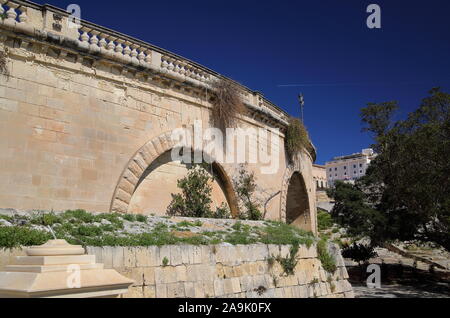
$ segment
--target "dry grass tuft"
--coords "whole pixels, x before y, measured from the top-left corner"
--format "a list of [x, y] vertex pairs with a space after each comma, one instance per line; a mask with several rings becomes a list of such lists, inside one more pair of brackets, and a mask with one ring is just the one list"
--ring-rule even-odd
[[311, 144], [308, 132], [302, 122], [297, 118], [291, 117], [289, 121], [289, 125], [286, 132], [285, 140], [286, 150], [288, 154], [290, 160], [292, 161], [297, 153], [304, 149], [309, 152], [314, 151]]
[[236, 120], [237, 116], [245, 112], [245, 107], [241, 99], [238, 86], [230, 81], [224, 79], [220, 79], [212, 84], [213, 91], [212, 106], [213, 104], [212, 113], [213, 125], [225, 132], [227, 128], [236, 128]]
[[7, 53], [4, 51], [0, 50], [0, 74], [7, 76], [9, 75], [9, 71], [7, 65]]

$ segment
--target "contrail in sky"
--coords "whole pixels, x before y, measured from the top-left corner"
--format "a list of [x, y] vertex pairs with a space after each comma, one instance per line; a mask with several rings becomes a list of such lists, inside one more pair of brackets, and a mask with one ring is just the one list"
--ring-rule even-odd
[[428, 85], [428, 84], [435, 85], [438, 83], [442, 84], [450, 82], [450, 78], [445, 80], [441, 80], [433, 81], [435, 83], [433, 84], [429, 82], [389, 82], [367, 83], [313, 83], [291, 84], [282, 84], [276, 86], [280, 88], [293, 87], [328, 87], [351, 86], [377, 86], [408, 85]]

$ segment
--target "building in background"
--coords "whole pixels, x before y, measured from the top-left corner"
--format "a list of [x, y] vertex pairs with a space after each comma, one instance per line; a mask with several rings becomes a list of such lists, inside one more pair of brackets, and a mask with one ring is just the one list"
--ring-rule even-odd
[[332, 161], [326, 163], [325, 165], [327, 176], [328, 183], [331, 187], [336, 180], [340, 180], [349, 182], [353, 182], [357, 179], [365, 175], [367, 169], [370, 163], [376, 156], [373, 149], [363, 149], [361, 153], [356, 153], [351, 155], [336, 157], [332, 159]]
[[322, 165], [313, 164], [313, 179], [316, 185], [316, 189], [317, 191], [324, 190], [329, 187], [328, 186], [328, 182], [327, 178], [326, 167]]

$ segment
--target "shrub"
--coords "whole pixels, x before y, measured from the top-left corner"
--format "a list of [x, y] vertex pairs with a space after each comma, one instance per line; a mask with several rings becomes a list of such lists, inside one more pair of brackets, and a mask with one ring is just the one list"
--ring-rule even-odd
[[312, 152], [313, 151], [308, 133], [305, 127], [301, 121], [297, 118], [291, 117], [287, 129], [285, 136], [285, 142], [286, 150], [289, 158], [291, 162], [297, 154], [303, 149], [307, 151]]
[[41, 245], [45, 243], [52, 238], [51, 234], [49, 233], [31, 229], [24, 227], [13, 226], [11, 227], [0, 227], [0, 247], [7, 248], [17, 248], [23, 246], [28, 246]]
[[239, 114], [243, 114], [245, 110], [245, 107], [241, 99], [238, 86], [229, 80], [221, 79], [212, 83], [212, 117], [214, 126], [225, 132], [227, 128], [232, 128], [236, 127], [236, 118]]
[[372, 246], [361, 244], [360, 244], [355, 243], [350, 246], [346, 247], [342, 250], [342, 257], [351, 259], [359, 264], [363, 263], [367, 261], [372, 258], [377, 256], [377, 254]]
[[329, 253], [327, 247], [327, 241], [323, 239], [317, 243], [317, 251], [318, 257], [321, 262], [324, 269], [326, 271], [330, 273], [334, 273], [335, 272], [337, 268], [336, 263], [334, 259]]
[[123, 219], [128, 221], [131, 222], [135, 222], [136, 220], [136, 216], [132, 214], [124, 214], [122, 217]]
[[172, 194], [172, 201], [167, 210], [168, 215], [172, 216], [195, 217], [207, 217], [213, 214], [212, 213], [210, 206], [212, 202], [211, 197], [212, 188], [209, 183], [211, 180], [206, 170], [199, 165], [196, 165], [191, 168], [185, 178], [178, 180], [178, 187], [182, 190], [182, 194]]
[[240, 200], [243, 204], [244, 211], [240, 211], [239, 218], [245, 220], [261, 220], [263, 215], [260, 210], [260, 205], [254, 197], [257, 187], [254, 174], [253, 172], [248, 173], [244, 166], [240, 167], [238, 178], [234, 179], [234, 184], [235, 190]]
[[325, 210], [319, 209], [317, 211], [317, 215], [318, 227], [319, 231], [322, 231], [331, 228], [333, 225], [333, 220], [330, 213], [326, 212]]
[[226, 203], [222, 203], [222, 205], [215, 210], [217, 211], [213, 214], [213, 218], [220, 219], [230, 219], [231, 217], [230, 209]]
[[77, 209], [79, 210], [70, 210], [66, 211], [63, 215], [63, 218], [69, 219], [73, 219], [81, 221], [85, 223], [92, 223], [96, 221], [96, 217], [94, 217], [94, 215], [85, 211], [86, 210]]
[[137, 215], [136, 216], [136, 220], [137, 222], [146, 223], [148, 218], [147, 217], [147, 216], [139, 214]]
[[62, 222], [62, 218], [52, 212], [53, 213], [43, 213], [33, 217], [33, 220], [32, 218], [31, 223], [41, 225], [48, 226], [52, 226], [58, 223], [60, 223]]

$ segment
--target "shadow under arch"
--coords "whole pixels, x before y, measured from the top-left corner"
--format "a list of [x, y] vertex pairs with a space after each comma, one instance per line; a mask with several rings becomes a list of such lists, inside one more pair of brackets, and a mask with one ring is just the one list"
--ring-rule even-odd
[[302, 167], [300, 160], [296, 160], [293, 164], [289, 165], [283, 178], [280, 205], [280, 219], [285, 222], [293, 225], [304, 230], [314, 232], [312, 220], [313, 215], [310, 206], [308, 190], [305, 180], [302, 173]]
[[[147, 170], [157, 159], [166, 153], [171, 151], [177, 146], [171, 137], [171, 132], [168, 132], [153, 139], [144, 145], [133, 157], [128, 163], [120, 177], [112, 198], [110, 208], [110, 212], [114, 213], [128, 213], [129, 207], [134, 193], [141, 182], [145, 179], [145, 175], [151, 172]], [[229, 173], [221, 164], [214, 160], [214, 157], [206, 153], [202, 153], [207, 162], [211, 162], [213, 173], [223, 192], [228, 204], [233, 217], [237, 217], [239, 213], [238, 203]]]

